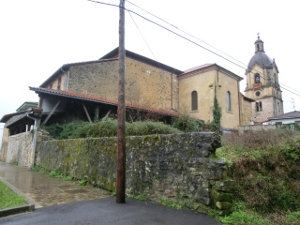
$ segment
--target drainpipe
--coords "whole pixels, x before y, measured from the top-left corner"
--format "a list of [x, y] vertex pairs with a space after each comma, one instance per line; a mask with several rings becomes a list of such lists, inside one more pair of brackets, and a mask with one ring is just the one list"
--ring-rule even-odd
[[33, 112], [32, 111], [27, 113], [27, 117], [34, 120], [34, 132], [33, 145], [33, 149], [32, 164], [28, 167], [33, 168], [35, 165], [35, 159], [36, 151], [37, 139], [38, 131], [38, 127], [40, 123], [40, 117], [36, 118], [29, 116], [29, 114], [33, 114]]

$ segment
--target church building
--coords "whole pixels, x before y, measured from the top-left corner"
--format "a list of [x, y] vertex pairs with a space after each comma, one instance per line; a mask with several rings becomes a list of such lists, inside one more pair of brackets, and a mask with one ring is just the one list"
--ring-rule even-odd
[[[237, 130], [239, 126], [251, 125], [251, 121], [258, 124], [264, 122], [269, 118], [283, 113], [283, 103], [278, 76], [279, 72], [275, 61], [266, 55], [264, 49], [264, 43], [258, 35], [255, 45], [255, 54], [251, 59], [246, 70], [246, 83], [245, 96], [240, 92], [240, 82], [243, 78], [227, 69], [216, 64], [205, 64], [183, 71], [163, 64], [130, 51], [126, 49], [126, 68], [125, 101], [127, 112], [127, 121], [138, 121], [141, 117], [158, 119], [165, 122], [170, 123], [173, 118], [184, 114], [207, 123], [213, 121], [214, 100], [217, 99], [221, 112], [221, 126], [223, 131]], [[38, 107], [42, 112], [40, 116], [42, 124], [47, 125], [54, 123], [68, 123], [78, 119], [92, 122], [108, 116], [115, 118], [117, 111], [118, 89], [118, 47], [99, 59], [92, 61], [64, 64], [38, 87], [30, 87], [30, 91], [35, 91], [39, 96], [39, 103]], [[10, 130], [9, 136], [25, 130], [24, 126], [30, 127], [27, 116], [28, 110], [17, 114], [7, 114], [0, 121], [6, 123], [6, 128]]]
[[255, 50], [255, 54], [250, 60], [245, 74], [246, 76], [246, 83], [245, 96], [255, 100], [252, 104], [252, 121], [255, 123], [261, 123], [267, 121], [268, 118], [281, 114], [283, 114], [283, 107], [282, 92], [280, 88], [278, 75], [279, 71], [274, 59], [271, 59], [265, 52], [264, 47], [264, 43], [258, 35], [258, 39], [254, 43]]

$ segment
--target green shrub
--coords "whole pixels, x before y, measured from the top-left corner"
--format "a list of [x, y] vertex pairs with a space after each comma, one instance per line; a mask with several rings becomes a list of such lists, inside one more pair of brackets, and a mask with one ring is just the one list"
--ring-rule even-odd
[[147, 121], [136, 121], [138, 122], [128, 123], [126, 125], [126, 135], [131, 136], [139, 136], [155, 134], [164, 134], [177, 133], [181, 132], [177, 129], [167, 125], [161, 122]]
[[195, 119], [190, 118], [188, 115], [182, 115], [178, 117], [176, 117], [173, 121], [172, 126], [177, 129], [184, 132], [199, 132], [203, 131], [203, 122]]
[[[81, 121], [77, 121], [72, 123], [62, 125], [56, 124], [51, 125], [43, 127], [56, 139], [73, 139], [77, 138], [98, 137], [117, 137], [117, 130], [118, 124], [116, 119], [107, 118], [94, 123], [90, 123]], [[161, 122], [147, 121], [139, 122], [126, 123], [125, 127], [127, 136], [138, 136], [156, 134], [164, 134], [179, 133], [179, 130], [171, 126], [165, 124]]]

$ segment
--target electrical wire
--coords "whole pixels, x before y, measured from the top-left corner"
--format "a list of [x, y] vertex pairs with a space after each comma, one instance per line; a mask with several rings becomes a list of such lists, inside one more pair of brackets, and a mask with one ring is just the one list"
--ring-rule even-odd
[[[244, 67], [240, 67], [247, 71], [248, 69], [246, 64], [242, 62], [220, 50], [214, 47], [208, 43], [186, 32], [176, 26], [161, 18], [148, 11], [133, 3], [128, 0], [125, 1], [131, 4], [154, 17], [171, 26], [189, 36], [204, 43], [209, 46], [223, 54], [240, 63], [245, 66], [246, 66], [246, 68]], [[266, 74], [262, 73], [263, 74], [260, 74], [264, 80], [268, 80], [268, 78]], [[292, 89], [294, 88], [289, 87], [286, 85], [282, 83], [280, 85], [286, 86], [287, 88]], [[299, 95], [289, 90], [288, 91], [294, 94]], [[292, 90], [297, 92], [300, 94], [300, 92], [296, 90]], [[259, 72], [255, 68], [254, 71]], [[251, 71], [251, 73], [255, 74], [255, 73]], [[287, 90], [286, 87], [285, 90]], [[300, 97], [300, 95], [298, 96]]]
[[[147, 46], [152, 55], [156, 61], [157, 61], [157, 60], [153, 52], [147, 42], [145, 38], [142, 33], [137, 24], [133, 18], [130, 12], [128, 12], [133, 22], [137, 28], [143, 40]], [[161, 67], [159, 63], [158, 64], [158, 65], [160, 68], [161, 70]]]
[[[243, 66], [242, 66], [223, 56], [207, 48], [188, 38], [180, 34], [179, 34], [172, 30], [150, 19], [149, 19], [142, 15], [136, 12], [123, 7], [123, 9], [138, 16], [147, 21], [171, 33], [185, 40], [194, 44], [199, 47], [200, 47], [209, 52], [233, 64], [245, 70], [247, 70], [248, 69]], [[120, 8], [120, 6], [115, 4], [108, 3], [92, 0], [86, 0], [88, 1], [100, 4], [111, 6], [115, 7]], [[268, 76], [263, 73], [264, 74], [261, 74], [263, 79], [266, 80], [268, 80]], [[285, 88], [282, 89], [284, 89], [300, 97], [300, 95]], [[228, 55], [229, 57], [242, 64], [245, 65], [247, 65], [239, 61]], [[179, 30], [176, 26], [173, 25], [171, 26]], [[126, 1], [128, 2], [132, 4], [132, 3], [127, 0]], [[251, 71], [251, 73], [255, 74], [255, 73]], [[153, 14], [150, 13], [150, 14], [154, 16]], [[158, 17], [155, 16], [157, 19]], [[186, 34], [188, 33], [183, 32]], [[210, 46], [212, 45], [207, 44]]]

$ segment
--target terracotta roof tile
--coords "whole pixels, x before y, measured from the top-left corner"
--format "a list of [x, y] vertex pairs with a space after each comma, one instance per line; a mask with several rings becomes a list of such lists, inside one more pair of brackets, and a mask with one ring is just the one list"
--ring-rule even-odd
[[[75, 92], [68, 91], [62, 90], [58, 90], [45, 88], [29, 87], [29, 89], [36, 92], [37, 93], [42, 93], [46, 94], [59, 96], [68, 98], [79, 99], [87, 101], [89, 101], [118, 106], [118, 102], [114, 100], [110, 100], [102, 98], [100, 98], [96, 96], [82, 94]], [[179, 113], [165, 110], [160, 110], [147, 107], [130, 104], [126, 104], [126, 108], [133, 109], [137, 109], [150, 112], [166, 115], [171, 116], [179, 116]]]

